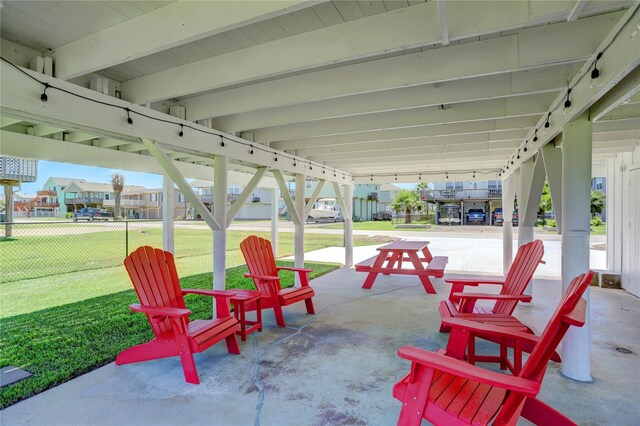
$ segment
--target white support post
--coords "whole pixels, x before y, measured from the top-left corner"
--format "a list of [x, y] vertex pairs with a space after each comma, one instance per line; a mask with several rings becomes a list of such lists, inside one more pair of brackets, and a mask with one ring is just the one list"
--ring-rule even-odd
[[[228, 162], [228, 158], [223, 156], [217, 155], [214, 159], [214, 201], [213, 210], [214, 216], [219, 223], [223, 224], [227, 224], [227, 194], [228, 178], [227, 174]], [[226, 282], [226, 226], [214, 231], [214, 243], [213, 251], [214, 255], [213, 286], [214, 290], [225, 290]]]
[[[537, 218], [537, 214], [545, 178], [543, 161], [540, 155], [522, 163], [520, 167], [520, 178], [518, 196], [519, 225], [518, 226], [518, 247], [522, 246], [533, 241], [534, 229]], [[530, 282], [523, 293], [529, 295], [533, 295], [533, 282]]]
[[607, 159], [606, 193], [606, 227], [607, 269], [616, 273], [622, 273], [622, 257], [623, 259], [622, 247], [624, 223], [623, 216], [623, 161], [619, 154], [614, 158]]
[[553, 141], [542, 147], [540, 151], [543, 159], [551, 198], [556, 222], [556, 226], [559, 234], [562, 234], [562, 150], [556, 147], [555, 142]]
[[172, 253], [174, 253], [174, 207], [175, 209], [174, 200], [174, 184], [170, 177], [164, 174], [163, 178], [162, 209], [163, 231], [163, 249]]
[[[563, 204], [562, 267], [562, 285], [564, 293], [573, 278], [589, 269], [590, 207], [590, 190], [592, 159], [592, 125], [587, 111], [563, 127], [562, 154], [562, 191], [564, 198]], [[587, 300], [586, 319], [584, 326], [580, 328], [573, 327], [568, 330], [562, 345], [562, 372], [565, 376], [580, 381], [591, 381], [590, 366], [590, 316], [589, 291], [588, 287], [583, 297]]]
[[[295, 258], [295, 267], [302, 268], [304, 267], [304, 236], [305, 218], [302, 218], [302, 220], [295, 224], [294, 228]], [[305, 206], [305, 174], [295, 174], [295, 208], [297, 212], [304, 212]], [[298, 274], [295, 275], [295, 286], [300, 287], [301, 285]]]
[[343, 213], [344, 223], [344, 234], [345, 256], [345, 267], [352, 267], [354, 263], [353, 256], [353, 207], [353, 185], [345, 185], [344, 203], [349, 210]]
[[279, 219], [278, 192], [277, 188], [271, 188], [270, 192], [271, 198], [271, 239], [272, 247], [274, 258], [278, 258], [278, 221]]
[[337, 182], [333, 182], [333, 185], [337, 201], [340, 206], [344, 220], [344, 234], [345, 256], [345, 266], [349, 267], [353, 266], [353, 226], [352, 222], [353, 212], [353, 187], [350, 185], [345, 186], [345, 194], [343, 195], [340, 186]]
[[503, 221], [503, 271], [505, 275], [508, 273], [513, 259], [513, 249], [512, 214], [514, 207], [514, 201], [518, 179], [518, 173], [517, 171], [502, 179], [502, 199]]

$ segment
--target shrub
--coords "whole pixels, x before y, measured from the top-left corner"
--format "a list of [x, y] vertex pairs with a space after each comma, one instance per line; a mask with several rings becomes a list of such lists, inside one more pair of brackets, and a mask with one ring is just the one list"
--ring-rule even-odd
[[70, 219], [73, 217], [73, 212], [66, 212], [65, 217], [65, 218]]
[[546, 219], [546, 222], [547, 226], [552, 227], [556, 227], [557, 224], [555, 219]]
[[599, 226], [603, 224], [603, 222], [601, 218], [596, 216], [591, 219], [590, 224], [592, 226]]

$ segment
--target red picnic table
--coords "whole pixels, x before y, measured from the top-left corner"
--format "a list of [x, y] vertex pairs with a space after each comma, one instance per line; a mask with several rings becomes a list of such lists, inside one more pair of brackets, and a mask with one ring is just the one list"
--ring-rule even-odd
[[[436, 292], [429, 277], [431, 276], [441, 278], [444, 276], [444, 272], [448, 259], [446, 256], [432, 256], [428, 248], [429, 241], [412, 241], [400, 240], [378, 248], [379, 254], [355, 265], [356, 272], [369, 272], [362, 288], [367, 289], [371, 288], [379, 273], [387, 274], [417, 275], [421, 282], [427, 293], [435, 294]], [[410, 261], [414, 268], [402, 268], [403, 261]], [[426, 262], [426, 267], [422, 264]]]

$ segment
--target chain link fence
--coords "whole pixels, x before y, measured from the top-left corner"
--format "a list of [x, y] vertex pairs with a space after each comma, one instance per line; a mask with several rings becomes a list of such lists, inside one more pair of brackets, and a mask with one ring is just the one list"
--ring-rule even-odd
[[[162, 247], [162, 221], [134, 220], [136, 221], [74, 222], [53, 221], [0, 223], [0, 283], [50, 276], [80, 271], [122, 266], [124, 258], [138, 247], [144, 245]], [[175, 240], [175, 257], [205, 255], [213, 253], [213, 242], [211, 230], [196, 224], [191, 225], [181, 224], [180, 237]]]

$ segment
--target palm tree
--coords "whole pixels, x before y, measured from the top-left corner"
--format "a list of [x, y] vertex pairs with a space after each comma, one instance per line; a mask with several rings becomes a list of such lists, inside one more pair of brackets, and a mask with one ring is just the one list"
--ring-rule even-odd
[[418, 193], [411, 191], [407, 190], [403, 190], [398, 192], [390, 206], [396, 213], [405, 212], [405, 223], [411, 223], [411, 215], [412, 211], [421, 211], [423, 207], [423, 204]]
[[120, 220], [120, 211], [121, 193], [123, 189], [124, 185], [125, 179], [124, 175], [120, 174], [121, 173], [114, 172], [111, 177], [111, 182], [114, 192], [115, 199], [114, 216], [114, 220]]
[[591, 215], [593, 218], [596, 214], [600, 214], [604, 210], [606, 197], [605, 194], [600, 191], [595, 191], [591, 190], [591, 200], [590, 207]]

